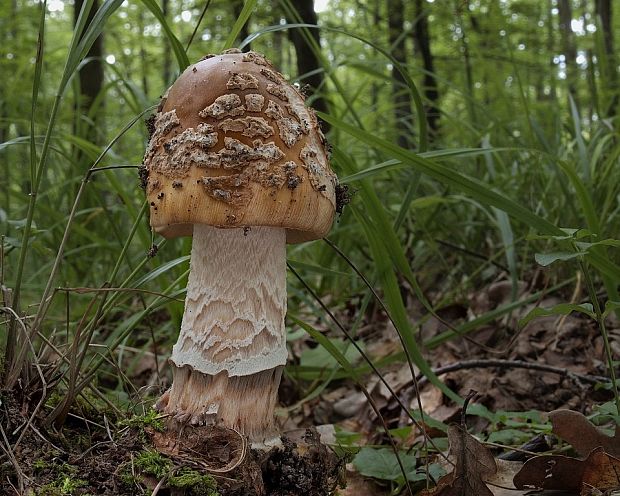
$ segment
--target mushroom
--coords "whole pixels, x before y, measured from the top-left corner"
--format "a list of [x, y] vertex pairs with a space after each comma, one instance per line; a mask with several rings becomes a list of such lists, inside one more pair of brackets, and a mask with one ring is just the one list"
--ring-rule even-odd
[[331, 227], [334, 218], [336, 178], [329, 167], [324, 138], [313, 111], [305, 106], [303, 96], [259, 53], [230, 50], [215, 56], [208, 56], [188, 68], [167, 91], [150, 126], [152, 132], [144, 159], [146, 191], [150, 207], [150, 223], [154, 231], [166, 237], [193, 236], [188, 287], [180, 334], [172, 352], [173, 385], [157, 402], [157, 407], [180, 425], [217, 424], [232, 428], [258, 442], [274, 436], [274, 411], [280, 379], [287, 357], [284, 320], [286, 311], [286, 243], [298, 243], [323, 237]]

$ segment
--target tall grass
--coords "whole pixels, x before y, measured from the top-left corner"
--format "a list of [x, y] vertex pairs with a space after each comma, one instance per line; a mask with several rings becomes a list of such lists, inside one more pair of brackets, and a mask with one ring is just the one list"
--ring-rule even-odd
[[[326, 27], [321, 32], [331, 43], [369, 54], [367, 64], [327, 55], [321, 47], [313, 45], [327, 77], [323, 95], [330, 101], [329, 113], [319, 116], [331, 125], [332, 166], [356, 194], [330, 234], [330, 240], [348, 259], [335, 255], [330, 247], [320, 242], [289, 248], [293, 267], [318, 296], [329, 295], [330, 309], [337, 314], [355, 297], [361, 302], [353, 330], [365, 317], [363, 312], [375, 299], [394, 325], [402, 344], [402, 354], [394, 359], [408, 361], [424, 373], [455, 402], [461, 399], [434, 376], [425, 358], [425, 349], [438, 346], [539, 299], [541, 292], [519, 300], [514, 290], [512, 302], [450, 329], [422, 344], [416, 335], [421, 325], [443, 306], [479, 290], [495, 277], [509, 277], [513, 284], [530, 277], [537, 253], [555, 256], [549, 275], [551, 292], [572, 284], [574, 270], [582, 270], [588, 279], [589, 298], [597, 309], [596, 315], [607, 344], [600, 287], [606, 292], [602, 300], [619, 302], [620, 267], [618, 253], [620, 174], [620, 144], [612, 120], [586, 121], [568, 98], [558, 119], [547, 119], [548, 107], [536, 106], [525, 92], [494, 95], [518, 117], [509, 123], [506, 114], [494, 113], [501, 105], [488, 109], [452, 81], [442, 80], [446, 97], [440, 139], [428, 143], [423, 98], [414, 81], [421, 75], [414, 63], [404, 68], [380, 43], [338, 27]], [[148, 228], [143, 193], [137, 189], [137, 168], [147, 136], [139, 123], [157, 102], [139, 90], [138, 80], [116, 66], [100, 99], [121, 95], [133, 113], [121, 121], [110, 114], [105, 146], [92, 143], [72, 131], [70, 87], [95, 38], [114, 25], [121, 0], [105, 0], [90, 24], [85, 21], [94, 1], [85, 1], [66, 52], [64, 68], [60, 74], [46, 66], [49, 23], [46, 1], [40, 4], [37, 59], [32, 72], [30, 103], [29, 131], [0, 144], [0, 152], [25, 165], [10, 180], [2, 209], [9, 213], [2, 253], [3, 310], [5, 323], [3, 388], [14, 389], [17, 384], [52, 383], [66, 394], [64, 402], [46, 412], [48, 423], [61, 424], [76, 396], [89, 387], [105, 398], [109, 388], [120, 394], [127, 383], [113, 379], [125, 348], [167, 348], [178, 327], [183, 308], [189, 240], [165, 242], [153, 237]], [[404, 149], [394, 143], [387, 65], [394, 64], [403, 73], [417, 126], [412, 132], [417, 149]], [[302, 284], [291, 277], [291, 334], [299, 325], [317, 339], [317, 325], [341, 332]], [[165, 18], [155, 1], [143, 0], [142, 5], [159, 23], [176, 59], [176, 71], [182, 71], [191, 61], [175, 25]], [[296, 22], [257, 29], [246, 42], [269, 55], [271, 38], [288, 29], [316, 29], [299, 22], [292, 2], [283, 2], [289, 18]], [[232, 46], [259, 2], [248, 1], [223, 41], [200, 49], [214, 52]], [[358, 374], [339, 351], [322, 341], [338, 362], [326, 381]], [[457, 110], [459, 106], [484, 111], [486, 123], [463, 121]], [[409, 307], [411, 298], [419, 301], [425, 315], [413, 322]], [[365, 357], [379, 374], [386, 357]], [[90, 160], [86, 167], [75, 160], [75, 148]], [[41, 373], [31, 372], [54, 356], [55, 362]], [[369, 94], [374, 84], [384, 91], [374, 101]], [[606, 346], [610, 369], [614, 366], [610, 346]], [[156, 258], [148, 256], [154, 244], [159, 249]], [[316, 317], [300, 320], [312, 308]], [[460, 250], [445, 248], [447, 242]]]

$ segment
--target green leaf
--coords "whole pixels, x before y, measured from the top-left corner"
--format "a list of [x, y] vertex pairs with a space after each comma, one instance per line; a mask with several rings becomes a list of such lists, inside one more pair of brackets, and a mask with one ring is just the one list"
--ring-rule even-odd
[[[322, 346], [315, 347], [317, 348], [305, 349], [302, 353], [300, 359], [300, 366], [314, 366], [319, 365], [326, 368], [332, 368], [338, 365], [338, 362], [326, 348]], [[358, 351], [347, 342], [340, 339], [332, 339], [326, 338], [332, 345], [336, 349], [352, 364], [360, 358]], [[359, 345], [361, 346], [364, 344], [360, 342]]]
[[297, 325], [301, 327], [330, 354], [349, 375], [352, 379], [357, 380], [358, 376], [352, 364], [348, 359], [332, 341], [319, 331], [307, 323], [294, 316], [289, 313], [287, 318]]
[[497, 431], [491, 432], [487, 440], [488, 442], [504, 444], [504, 445], [519, 444], [523, 443], [531, 438], [531, 432], [523, 431], [516, 429], [505, 428]]
[[583, 253], [567, 252], [552, 252], [547, 254], [539, 253], [535, 253], [535, 259], [538, 264], [542, 266], [547, 266], [557, 261], [565, 261], [577, 258], [583, 256]]
[[228, 49], [232, 47], [236, 39], [241, 31], [243, 27], [247, 22], [256, 4], [256, 0], [247, 0], [234, 25], [230, 31], [224, 45], [224, 49]]
[[547, 309], [540, 307], [536, 308], [531, 311], [523, 318], [519, 322], [519, 326], [522, 327], [526, 325], [535, 318], [543, 316], [558, 315], [568, 315], [573, 312], [577, 312], [585, 314], [592, 318], [596, 317], [592, 306], [590, 303], [578, 304], [563, 303]]
[[155, 0], [141, 0], [143, 4], [147, 7], [160, 23], [170, 43], [178, 63], [180, 72], [183, 72], [189, 65], [189, 60], [185, 51], [180, 42], [173, 32], [158, 4]]
[[[403, 483], [403, 475], [400, 468], [394, 451], [390, 448], [377, 448], [363, 447], [357, 454], [353, 460], [353, 464], [361, 475], [378, 479], [386, 480]], [[399, 455], [407, 476], [408, 480], [414, 480], [416, 467], [416, 458], [412, 454], [400, 451]]]
[[603, 318], [606, 318], [610, 313], [616, 311], [614, 310], [620, 309], [620, 302], [618, 301], [611, 301], [611, 300], [606, 302], [604, 311], [602, 315]]

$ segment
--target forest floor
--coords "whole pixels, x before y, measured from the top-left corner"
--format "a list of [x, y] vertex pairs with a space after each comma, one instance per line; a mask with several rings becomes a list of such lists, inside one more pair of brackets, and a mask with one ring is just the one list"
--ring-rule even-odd
[[[144, 414], [127, 419], [117, 414], [95, 397], [81, 397], [62, 429], [42, 425], [37, 414], [31, 419], [38, 395], [31, 392], [20, 401], [13, 394], [0, 397], [0, 424], [6, 450], [0, 468], [0, 494], [19, 494], [19, 487], [37, 495], [87, 495], [180, 494], [209, 495], [261, 494], [247, 492], [248, 483], [262, 471], [268, 495], [302, 494], [309, 496], [328, 494], [346, 476], [349, 486], [338, 489], [340, 496], [386, 495], [404, 485], [396, 465], [391, 475], [377, 470], [375, 458], [354, 457], [361, 446], [393, 450], [383, 428], [384, 422], [391, 430], [395, 445], [405, 453], [415, 445], [419, 455], [412, 469], [424, 474], [425, 462], [438, 462], [441, 458], [436, 452], [425, 459], [419, 454], [425, 436], [412, 423], [386, 385], [370, 372], [357, 384], [350, 377], [329, 381], [320, 396], [310, 398], [293, 368], [281, 385], [278, 420], [285, 435], [304, 446], [296, 449], [290, 443], [266, 456], [247, 449], [249, 463], [234, 462], [245, 449], [242, 438], [237, 446], [228, 441], [226, 451], [208, 450], [215, 465], [205, 466], [205, 457], [166, 458], [153, 449], [152, 441], [164, 424], [149, 407], [154, 397], [137, 399], [145, 405]], [[600, 385], [607, 373], [601, 334], [593, 320], [578, 314], [541, 316], [521, 328], [518, 323], [534, 306], [548, 308], [568, 299], [579, 302], [579, 293], [563, 298], [549, 295], [461, 338], [450, 339], [425, 354], [446, 385], [463, 397], [476, 390], [466, 419], [468, 431], [484, 441], [495, 458], [536, 438], [543, 443], [531, 451], [551, 451], [557, 447], [544, 413], [563, 408], [591, 415], [597, 406], [609, 404], [614, 394]], [[462, 409], [424, 379], [418, 380], [419, 400], [407, 361], [397, 359], [380, 368], [383, 377], [401, 402], [415, 410], [422, 404], [427, 434], [439, 449], [448, 452], [445, 426], [460, 421]], [[438, 312], [439, 319], [428, 319], [420, 329], [419, 341], [427, 342], [449, 329], [511, 301], [511, 284], [500, 280], [462, 302], [456, 302]], [[367, 355], [375, 361], [402, 353], [399, 336], [380, 310], [376, 310], [358, 334]], [[157, 371], [153, 357], [145, 354], [144, 363], [130, 379], [136, 390], [151, 385], [154, 378], [166, 373], [165, 357], [159, 357]], [[620, 350], [620, 324], [614, 316], [608, 318], [610, 342], [617, 355]], [[315, 345], [302, 338], [291, 343], [293, 365]], [[318, 429], [323, 442], [334, 447], [342, 462], [336, 463], [332, 455], [311, 439], [317, 435], [310, 427]], [[519, 299], [539, 289], [522, 284], [519, 289]], [[423, 488], [422, 477], [411, 477], [414, 493]], [[526, 494], [517, 492], [490, 486], [493, 494]], [[413, 318], [424, 313], [414, 303], [409, 310]], [[287, 473], [297, 481], [288, 487], [282, 475]], [[54, 407], [48, 400], [42, 410]], [[234, 481], [244, 479], [242, 487]]]

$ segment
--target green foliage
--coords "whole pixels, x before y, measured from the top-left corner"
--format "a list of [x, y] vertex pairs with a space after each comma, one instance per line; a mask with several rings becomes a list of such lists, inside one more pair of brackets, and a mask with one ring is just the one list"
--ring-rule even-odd
[[[361, 475], [392, 482], [401, 488], [404, 484], [404, 476], [395, 454], [391, 448], [384, 447], [380, 448], [363, 447], [357, 454], [353, 460], [353, 464]], [[399, 455], [403, 468], [409, 481], [414, 482], [422, 481], [426, 480], [426, 475], [424, 467], [416, 468], [417, 464], [416, 456], [402, 451]], [[444, 470], [437, 464], [431, 464], [429, 467], [429, 472], [433, 480], [438, 480], [441, 476], [445, 474]]]

